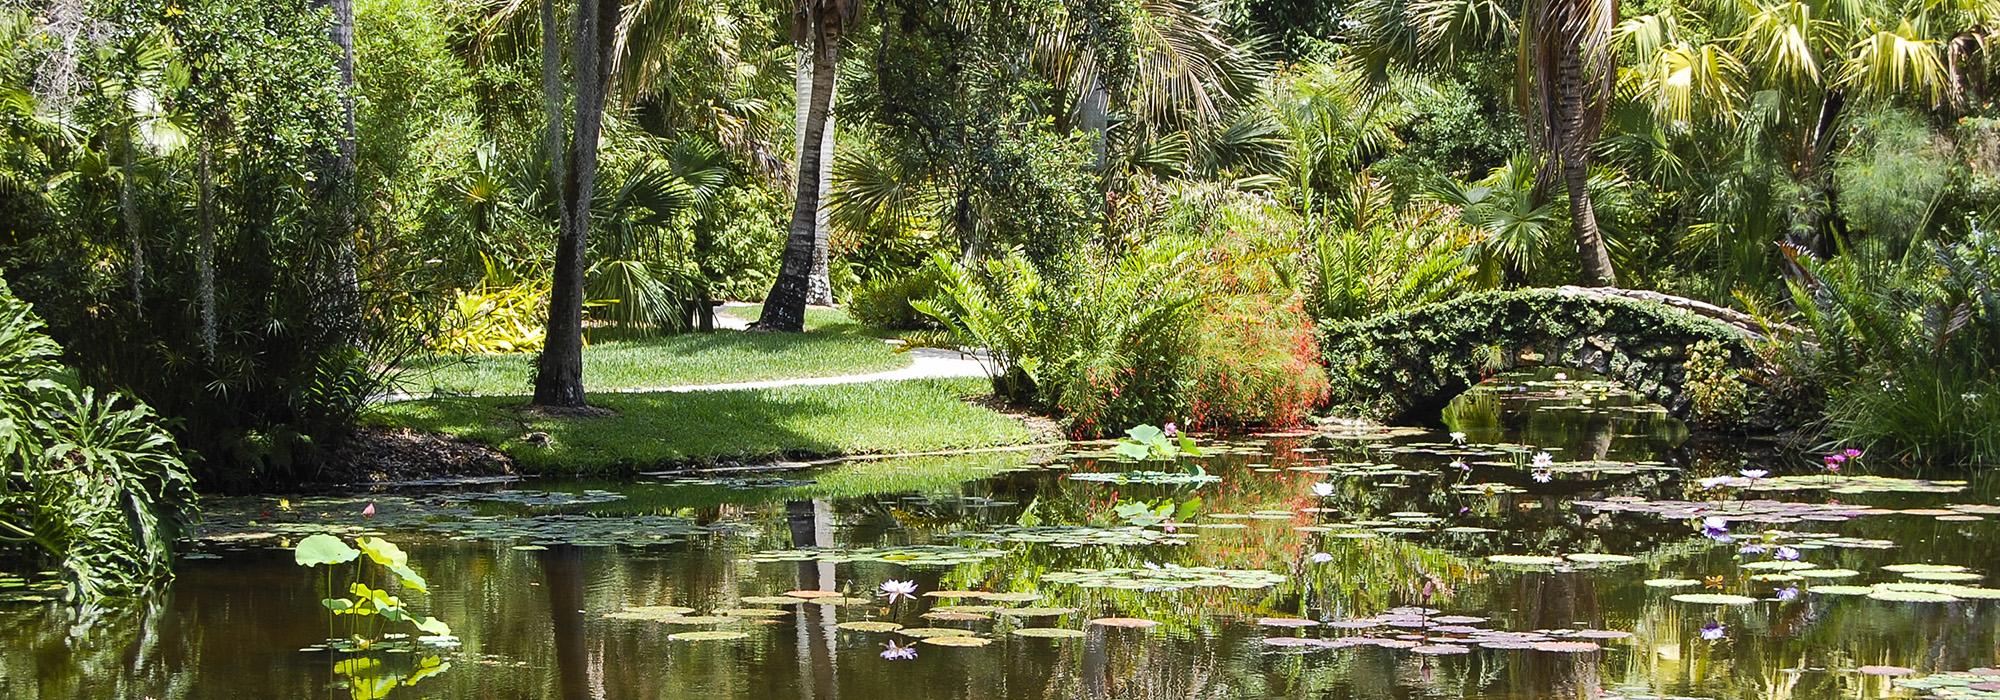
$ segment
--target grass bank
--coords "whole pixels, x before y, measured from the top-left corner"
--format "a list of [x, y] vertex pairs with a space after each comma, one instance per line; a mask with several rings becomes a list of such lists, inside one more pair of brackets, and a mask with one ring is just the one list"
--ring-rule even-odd
[[[592, 394], [592, 405], [616, 412], [606, 417], [554, 417], [525, 414], [515, 408], [525, 401], [519, 396], [432, 398], [373, 406], [367, 418], [370, 423], [449, 435], [491, 446], [510, 456], [524, 473], [560, 475], [616, 474], [645, 468], [796, 457], [895, 453], [1017, 445], [1033, 442], [1036, 436], [1015, 418], [966, 401], [990, 390], [984, 379], [906, 381], [729, 391]], [[547, 433], [547, 445], [535, 444], [528, 437], [535, 433]]]
[[[584, 352], [585, 386], [595, 390], [625, 390], [699, 384], [716, 384], [882, 372], [909, 366], [911, 361], [836, 309], [809, 310], [806, 333], [764, 333], [721, 331], [641, 338], [619, 337], [614, 329], [595, 329]], [[423, 361], [407, 367], [403, 382], [405, 390], [418, 395], [441, 394], [496, 396], [523, 394], [530, 390], [536, 354], [457, 356]], [[756, 307], [729, 309], [737, 315], [755, 319]]]

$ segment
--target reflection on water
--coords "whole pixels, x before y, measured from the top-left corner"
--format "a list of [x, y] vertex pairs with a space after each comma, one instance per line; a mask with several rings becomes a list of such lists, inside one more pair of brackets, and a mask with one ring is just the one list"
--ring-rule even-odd
[[[1710, 541], [1686, 520], [1578, 507], [1577, 501], [1651, 502], [1749, 497], [1738, 487], [1703, 488], [1698, 479], [1760, 466], [1780, 475], [1809, 472], [1813, 459], [1681, 446], [1682, 428], [1603, 384], [1545, 373], [1502, 377], [1453, 405], [1444, 418], [1468, 443], [1421, 431], [1343, 431], [1211, 442], [1210, 483], [1111, 483], [1065, 478], [1068, 471], [1125, 471], [1088, 445], [1061, 456], [1020, 453], [856, 463], [814, 474], [604, 483], [532, 483], [475, 500], [460, 492], [396, 493], [360, 499], [262, 499], [211, 503], [207, 559], [188, 560], [168, 593], [133, 605], [79, 612], [51, 604], [0, 604], [0, 696], [11, 698], [1023, 698], [1592, 698], [1596, 697], [1839, 698], [1882, 696], [1891, 679], [1854, 671], [1864, 666], [1904, 666], [1923, 674], [2000, 665], [2000, 601], [1900, 602], [1812, 592], [1816, 587], [1915, 581], [1880, 567], [1907, 562], [1970, 566], [1945, 584], [1983, 591], [2000, 534], [1986, 514], [2000, 491], [1989, 478], [1952, 493], [1782, 491], [1754, 497], [1917, 510], [1836, 521], [1732, 522], [1733, 543]], [[441, 652], [390, 646], [355, 655], [313, 650], [327, 637], [322, 578], [294, 565], [284, 544], [328, 524], [375, 530], [402, 544], [433, 589], [417, 606], [451, 623], [462, 645]], [[961, 599], [748, 605], [740, 599], [822, 589], [864, 597], [890, 578], [914, 581], [919, 590], [1038, 592], [1040, 599], [992, 604], [1076, 609], [1058, 617], [995, 616]], [[1050, 573], [1175, 565], [1278, 573], [1283, 582], [1263, 589], [1205, 585], [1170, 591], [1043, 582]], [[1834, 533], [1885, 546], [1800, 547], [1811, 574], [1850, 568], [1854, 576], [1818, 579], [1759, 564], [1774, 555], [1738, 551], [1770, 530]], [[914, 644], [908, 636], [837, 628], [861, 619], [959, 629], [992, 642], [972, 649], [914, 643], [915, 660], [884, 659], [885, 646]], [[604, 616], [630, 607], [669, 605], [712, 611], [771, 606], [783, 614], [698, 626]], [[1174, 537], [1135, 533], [1113, 510], [1127, 501], [1172, 502]], [[1633, 560], [1518, 566], [1488, 557], [1617, 554]], [[1346, 623], [1419, 620], [1372, 629], [1259, 625], [1260, 617]], [[714, 628], [748, 632], [738, 641], [673, 641], [669, 634]], [[1704, 605], [1672, 599], [1688, 592], [1756, 597], [1747, 605]], [[1506, 633], [1542, 639], [1563, 652], [1489, 644]], [[1083, 637], [1047, 639], [1013, 634], [1029, 626], [1081, 630]], [[1086, 624], [1100, 616], [1158, 621], [1148, 629]], [[1534, 479], [1531, 455], [1546, 450], [1553, 456], [1547, 483]], [[895, 547], [953, 545], [898, 562]], [[1433, 656], [1395, 647], [1421, 644], [1470, 650]], [[1693, 581], [1679, 588], [1647, 585], [1658, 578]], [[1432, 618], [1487, 619], [1453, 627]]]

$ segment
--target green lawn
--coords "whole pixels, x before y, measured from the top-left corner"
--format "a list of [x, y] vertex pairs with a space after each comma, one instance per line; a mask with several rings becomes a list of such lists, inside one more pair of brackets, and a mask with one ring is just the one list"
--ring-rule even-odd
[[[593, 394], [591, 404], [618, 412], [615, 416], [592, 418], [526, 418], [511, 407], [522, 402], [520, 397], [435, 398], [379, 405], [370, 410], [369, 422], [457, 436], [496, 447], [513, 458], [524, 472], [550, 474], [612, 474], [653, 467], [789, 457], [895, 453], [1026, 444], [1035, 438], [1017, 419], [965, 402], [964, 398], [990, 390], [983, 379], [905, 381], [733, 391]], [[530, 444], [522, 439], [532, 432], [546, 432], [553, 439], [547, 447]]]
[[[722, 331], [622, 340], [609, 330], [598, 330], [584, 354], [585, 386], [591, 390], [612, 390], [858, 374], [892, 370], [908, 366], [912, 359], [899, 353], [838, 310], [809, 310], [807, 332], [799, 334]], [[535, 354], [452, 357], [418, 362], [407, 369], [402, 381], [406, 391], [416, 394], [518, 395], [529, 392]], [[736, 310], [738, 315], [754, 319], [757, 307]]]

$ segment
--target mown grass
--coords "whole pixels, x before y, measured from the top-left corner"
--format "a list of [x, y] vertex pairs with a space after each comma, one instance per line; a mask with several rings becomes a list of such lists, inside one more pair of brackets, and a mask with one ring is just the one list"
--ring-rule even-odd
[[[458, 397], [425, 399], [373, 406], [368, 422], [454, 436], [491, 446], [509, 455], [524, 472], [555, 475], [616, 474], [647, 468], [793, 457], [896, 453], [1027, 444], [1035, 438], [1018, 420], [964, 400], [989, 390], [982, 379], [904, 381], [726, 391], [592, 394], [590, 404], [616, 412], [606, 417], [554, 417], [526, 415], [517, 409], [522, 397]], [[548, 446], [532, 444], [525, 438], [534, 432], [548, 433]]]
[[[909, 366], [912, 358], [898, 353], [838, 310], [814, 309], [808, 312], [807, 332], [801, 334], [722, 331], [643, 338], [621, 338], [613, 329], [596, 329], [584, 353], [585, 386], [591, 390], [624, 390], [702, 384], [716, 384], [882, 372]], [[444, 394], [492, 396], [528, 393], [536, 357], [532, 354], [445, 357], [411, 364], [401, 380], [405, 391], [419, 395]], [[754, 320], [757, 307], [730, 310]]]

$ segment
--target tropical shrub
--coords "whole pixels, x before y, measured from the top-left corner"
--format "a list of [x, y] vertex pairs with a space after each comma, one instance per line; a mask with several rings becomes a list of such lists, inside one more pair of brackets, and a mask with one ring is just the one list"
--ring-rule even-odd
[[539, 275], [521, 279], [502, 274], [488, 261], [488, 275], [471, 290], [454, 290], [452, 301], [429, 345], [433, 351], [451, 354], [495, 354], [539, 352], [545, 335], [549, 291], [546, 279]]
[[61, 347], [40, 332], [40, 321], [0, 283], [0, 542], [34, 551], [25, 561], [51, 560], [66, 581], [68, 598], [85, 599], [130, 592], [170, 575], [172, 543], [193, 500], [192, 481], [172, 439], [149, 408], [66, 383], [68, 372], [54, 362]]
[[958, 344], [985, 349], [987, 368], [997, 395], [1008, 400], [1065, 416], [1072, 434], [1095, 436], [1116, 426], [1139, 424], [1177, 415], [1187, 408], [1183, 368], [1190, 332], [1187, 314], [1199, 298], [1182, 271], [1193, 259], [1192, 247], [1157, 243], [1112, 260], [1104, 256], [1080, 256], [1059, 279], [1047, 278], [1018, 250], [970, 269], [940, 254], [929, 263], [940, 279], [940, 295], [912, 306], [937, 320]]
[[1825, 430], [1830, 441], [1863, 446], [1870, 454], [1927, 462], [2000, 461], [2000, 353], [2000, 235], [1979, 233], [1960, 243], [1949, 245], [1920, 242], [1900, 258], [1866, 250], [1825, 262], [1801, 260], [1811, 279], [1793, 286], [1793, 300], [1804, 323], [1814, 331], [1814, 344], [1789, 357], [1798, 371], [1810, 373], [1826, 391]]
[[876, 328], [909, 331], [937, 328], [936, 321], [916, 309], [912, 302], [927, 299], [939, 292], [939, 279], [935, 268], [926, 265], [903, 275], [882, 275], [861, 284], [853, 292], [846, 305], [846, 311], [859, 322]]

